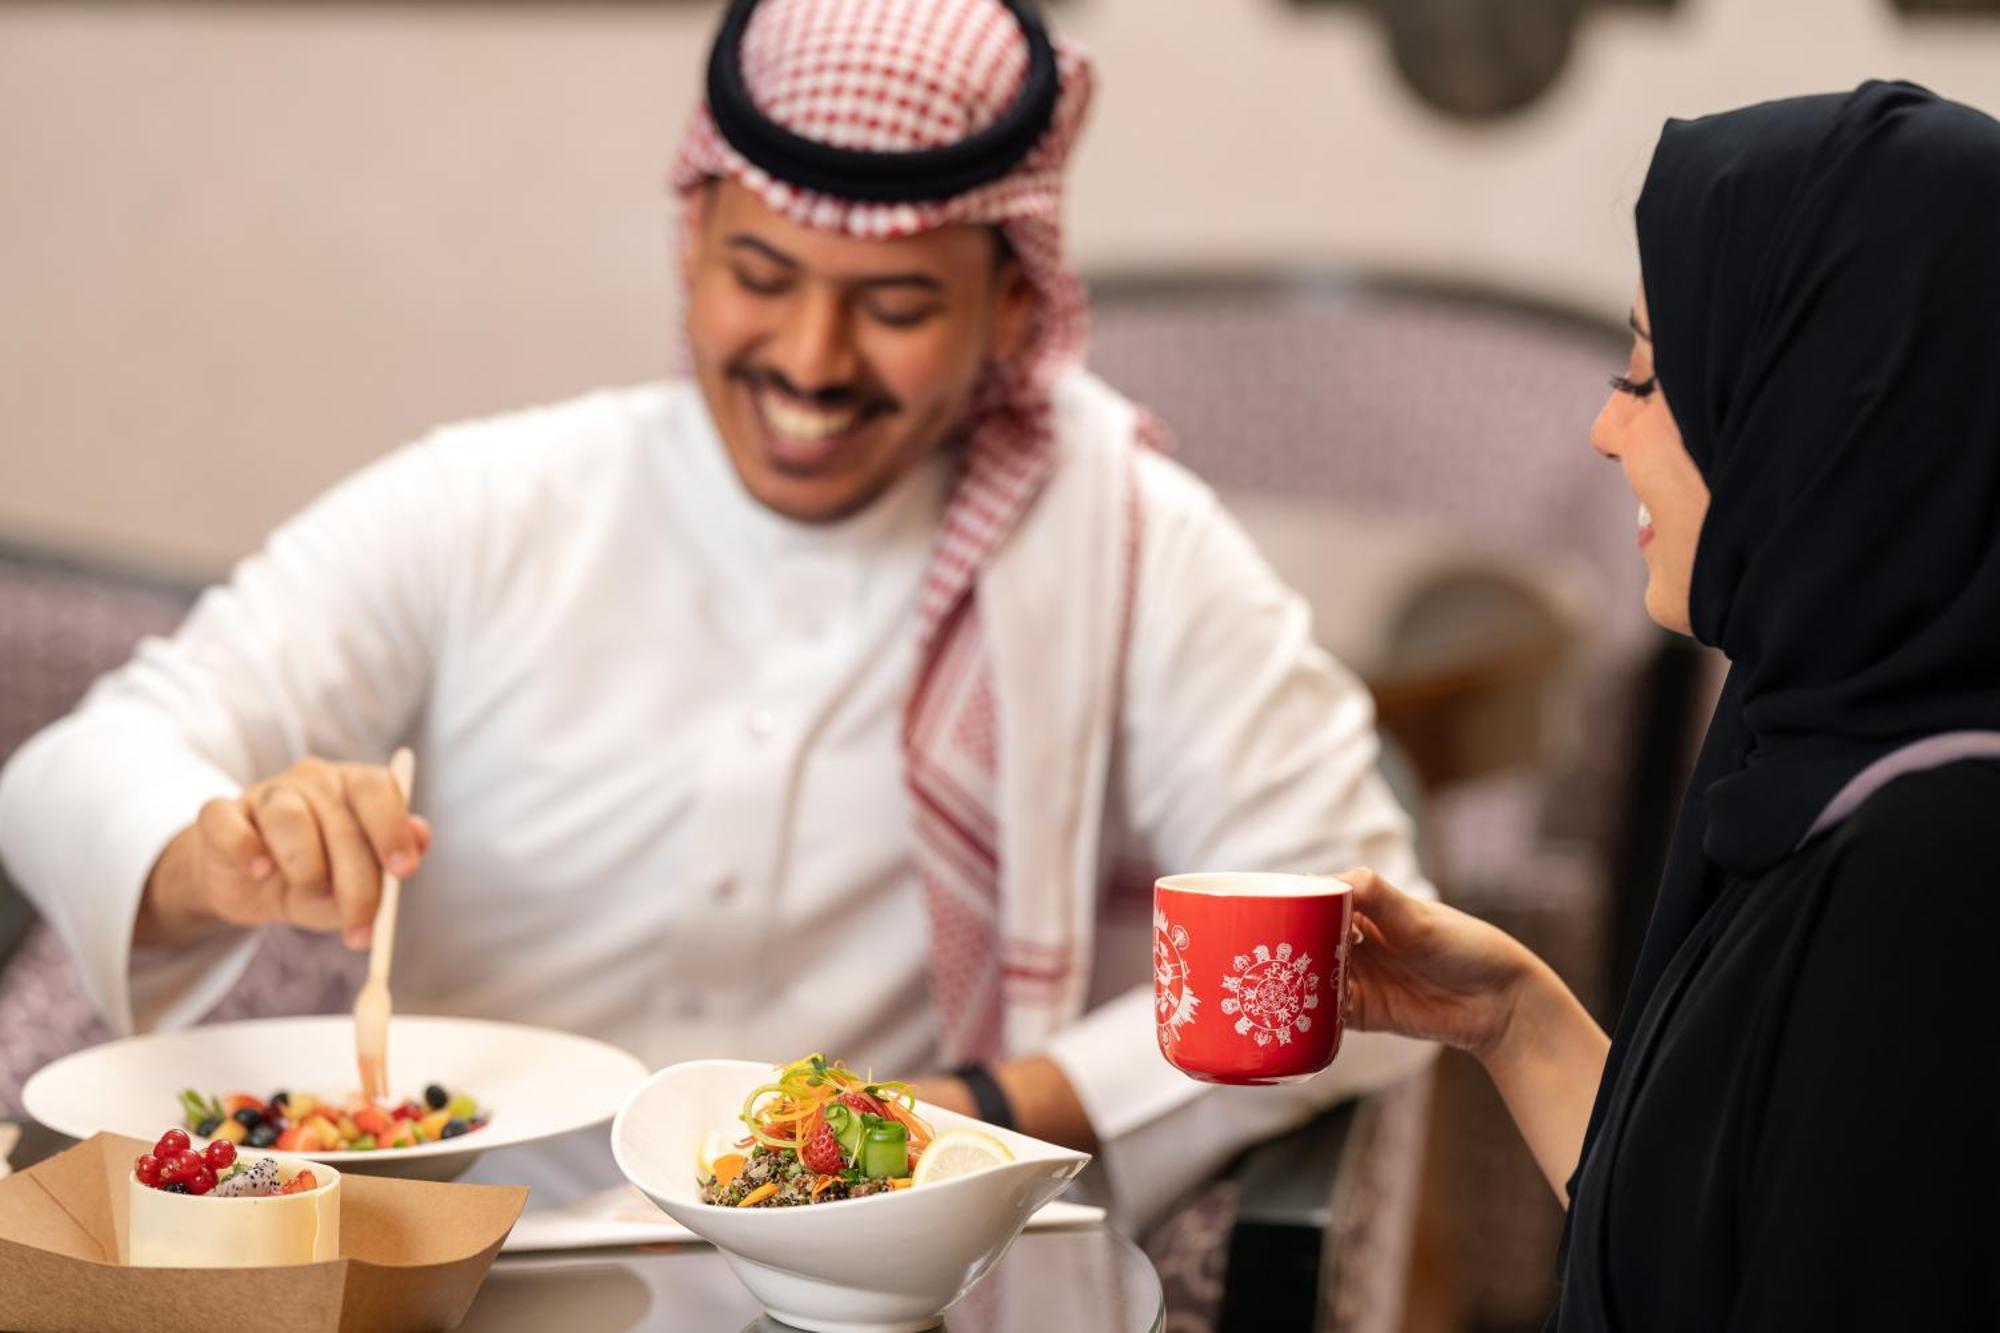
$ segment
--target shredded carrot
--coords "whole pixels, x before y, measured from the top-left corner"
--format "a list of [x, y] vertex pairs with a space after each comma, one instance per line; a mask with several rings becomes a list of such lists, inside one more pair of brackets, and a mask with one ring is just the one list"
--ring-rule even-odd
[[741, 1201], [735, 1206], [739, 1208], [749, 1208], [777, 1194], [780, 1186], [775, 1182], [768, 1182], [753, 1190]]
[[837, 1177], [828, 1175], [819, 1175], [810, 1191], [810, 1197], [815, 1199], [836, 1181]]
[[[909, 1161], [914, 1167], [935, 1136], [931, 1126], [916, 1112], [917, 1098], [909, 1083], [898, 1081], [876, 1082], [816, 1053], [776, 1068], [774, 1079], [752, 1090], [743, 1103], [740, 1117], [750, 1134], [738, 1145], [739, 1149], [761, 1145], [773, 1151], [798, 1153], [824, 1122], [829, 1107], [845, 1094], [860, 1093], [879, 1105], [884, 1115], [907, 1130]], [[823, 1186], [812, 1191], [816, 1198]]]
[[897, 1190], [910, 1188], [913, 1182], [912, 1177], [898, 1177], [890, 1180], [889, 1184], [892, 1189]]
[[718, 1190], [727, 1189], [740, 1174], [747, 1164], [747, 1157], [736, 1154], [726, 1154], [716, 1158], [713, 1163], [715, 1185]]
[[[741, 1117], [751, 1131], [752, 1139], [774, 1149], [797, 1151], [816, 1126], [825, 1109], [846, 1092], [862, 1091], [872, 1085], [838, 1062], [829, 1064], [817, 1053], [779, 1068], [776, 1080], [756, 1088], [746, 1099]], [[884, 1091], [903, 1089], [906, 1085], [881, 1085]]]

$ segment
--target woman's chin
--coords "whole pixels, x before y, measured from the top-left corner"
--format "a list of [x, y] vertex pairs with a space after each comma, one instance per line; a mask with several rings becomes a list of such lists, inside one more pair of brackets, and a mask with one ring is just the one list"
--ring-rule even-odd
[[1658, 576], [1650, 577], [1643, 597], [1645, 608], [1650, 618], [1661, 627], [1676, 634], [1692, 637], [1691, 615], [1687, 596], [1684, 592], [1677, 596], [1662, 586]]

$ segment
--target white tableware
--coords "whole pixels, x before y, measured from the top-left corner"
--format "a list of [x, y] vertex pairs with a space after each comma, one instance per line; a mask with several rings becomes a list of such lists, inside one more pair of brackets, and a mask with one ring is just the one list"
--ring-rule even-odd
[[746, 1095], [773, 1077], [774, 1065], [749, 1061], [705, 1060], [673, 1065], [654, 1074], [630, 1096], [612, 1124], [613, 1153], [627, 1178], [683, 1226], [714, 1245], [773, 1318], [813, 1333], [913, 1333], [934, 1327], [941, 1316], [999, 1260], [1033, 1213], [1065, 1188], [1091, 1160], [1085, 1155], [926, 1105], [918, 1110], [937, 1129], [978, 1128], [1001, 1140], [1015, 1154], [1013, 1162], [938, 1183], [852, 1200], [782, 1208], [729, 1209], [700, 1202], [696, 1156], [705, 1133], [735, 1126]]
[[[702, 1243], [701, 1238], [658, 1208], [633, 1185], [622, 1184], [567, 1205], [541, 1209], [531, 1207], [523, 1213], [501, 1247], [503, 1255], [608, 1247]], [[1056, 1199], [1036, 1210], [1025, 1224], [1024, 1231], [1081, 1229], [1103, 1225], [1105, 1209]]]
[[171, 1192], [142, 1183], [135, 1173], [127, 1176], [127, 1196], [120, 1257], [127, 1266], [165, 1268], [240, 1268], [293, 1266], [333, 1261], [341, 1255], [342, 1173], [327, 1164], [286, 1155], [247, 1152], [237, 1159], [247, 1166], [258, 1160], [269, 1160], [286, 1180], [310, 1170], [316, 1185], [296, 1193], [238, 1197], [202, 1196]]
[[[585, 1037], [522, 1025], [461, 1018], [397, 1015], [392, 1022], [388, 1072], [394, 1097], [419, 1096], [430, 1082], [470, 1094], [491, 1118], [488, 1124], [463, 1136], [401, 1149], [299, 1153], [349, 1172], [435, 1180], [455, 1179], [484, 1151], [536, 1141], [607, 1121], [645, 1076], [644, 1065], [622, 1050]], [[59, 1059], [36, 1073], [22, 1090], [25, 1108], [38, 1122], [80, 1139], [102, 1130], [150, 1141], [184, 1121], [178, 1094], [188, 1088], [217, 1097], [240, 1090], [261, 1098], [281, 1089], [339, 1098], [356, 1090], [354, 1024], [347, 1014], [234, 1022], [109, 1042]]]

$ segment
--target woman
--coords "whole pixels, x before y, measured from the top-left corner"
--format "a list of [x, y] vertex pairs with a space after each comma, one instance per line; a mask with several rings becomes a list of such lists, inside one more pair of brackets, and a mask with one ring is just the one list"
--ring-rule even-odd
[[2000, 814], [2000, 123], [1907, 84], [1870, 83], [1847, 95], [1794, 99], [1666, 127], [1637, 210], [1641, 268], [1631, 360], [1593, 430], [1593, 447], [1621, 465], [1639, 500], [1648, 612], [1664, 625], [1721, 649], [1732, 667], [1686, 798], [1663, 886], [1615, 1040], [1608, 1040], [1547, 967], [1498, 930], [1356, 873], [1361, 929], [1351, 1000], [1354, 1027], [1439, 1038], [1484, 1062], [1551, 1183], [1570, 1203], [1555, 1329], [2000, 1328], [2000, 1037], [2000, 877], [1991, 864]]

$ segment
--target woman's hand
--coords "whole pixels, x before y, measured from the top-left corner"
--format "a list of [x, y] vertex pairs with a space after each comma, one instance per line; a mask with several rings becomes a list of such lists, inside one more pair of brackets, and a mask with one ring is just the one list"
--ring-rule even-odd
[[1337, 876], [1353, 886], [1358, 937], [1350, 957], [1347, 1022], [1354, 1030], [1385, 1032], [1440, 1042], [1483, 1058], [1502, 1043], [1524, 987], [1541, 966], [1531, 951], [1498, 928], [1448, 906], [1407, 895], [1365, 868]]
[[1474, 1054], [1486, 1068], [1559, 1200], [1566, 1199], [1565, 1183], [1575, 1169], [1609, 1044], [1602, 1030], [1549, 966], [1503, 931], [1450, 907], [1405, 895], [1364, 868], [1338, 876], [1353, 887], [1359, 940], [1350, 951], [1348, 1022], [1355, 1030], [1387, 1032], [1442, 1042]]

